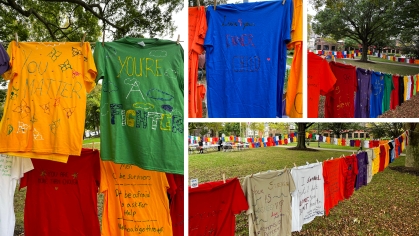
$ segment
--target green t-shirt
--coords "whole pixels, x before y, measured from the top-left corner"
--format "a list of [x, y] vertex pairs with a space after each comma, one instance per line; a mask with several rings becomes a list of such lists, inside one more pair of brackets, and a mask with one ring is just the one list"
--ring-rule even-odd
[[184, 71], [183, 48], [175, 42], [167, 40], [138, 38], [124, 38], [113, 42], [106, 42], [103, 47], [101, 42], [97, 42], [94, 52], [94, 57], [98, 73], [97, 80], [103, 79], [102, 83], [100, 124], [101, 128], [101, 159], [113, 161], [122, 164], [132, 164], [147, 170], [153, 170], [170, 173], [184, 174], [184, 127], [183, 123], [184, 105], [183, 83]]
[[382, 114], [390, 109], [390, 99], [392, 90], [395, 89], [392, 78], [392, 75], [390, 74], [384, 74], [384, 91], [382, 105]]
[[414, 97], [416, 95], [417, 85], [417, 75], [414, 75], [413, 78], [413, 87], [414, 85], [413, 92]]

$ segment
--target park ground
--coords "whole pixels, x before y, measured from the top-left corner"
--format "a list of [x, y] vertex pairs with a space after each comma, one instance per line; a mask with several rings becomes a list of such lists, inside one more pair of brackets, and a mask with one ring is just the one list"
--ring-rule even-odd
[[[350, 199], [341, 202], [331, 210], [329, 216], [317, 217], [309, 224], [304, 225], [302, 232], [295, 232], [291, 235], [418, 235], [419, 229], [419, 209], [416, 205], [419, 201], [419, 171], [410, 171], [404, 167], [405, 157], [402, 156], [392, 163], [382, 172], [376, 174], [369, 185], [356, 190]], [[293, 168], [294, 163], [298, 166], [318, 161], [323, 161], [331, 157], [337, 157], [350, 154], [350, 150], [345, 149], [330, 151], [295, 151], [280, 147], [269, 147], [265, 148], [248, 149], [238, 152], [222, 152], [214, 151], [199, 155], [195, 154], [189, 155], [189, 179], [197, 178], [202, 183], [212, 181], [222, 180], [222, 174], [225, 174], [227, 178], [244, 177], [253, 173], [275, 169]], [[248, 223], [246, 214], [242, 213], [236, 216], [236, 236], [248, 236]], [[313, 143], [309, 146], [318, 147]]]

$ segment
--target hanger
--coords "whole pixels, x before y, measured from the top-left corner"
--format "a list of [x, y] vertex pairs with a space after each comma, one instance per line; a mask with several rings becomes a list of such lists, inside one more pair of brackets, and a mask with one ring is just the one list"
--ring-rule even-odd
[[16, 44], [20, 49], [19, 43], [17, 42], [19, 42], [18, 38], [18, 34], [16, 32], [15, 34], [15, 38]]
[[82, 39], [82, 40], [80, 44], [80, 47], [82, 47], [85, 40], [86, 34], [85, 32]]
[[214, 10], [216, 10], [217, 1], [215, 0], [214, 1]]

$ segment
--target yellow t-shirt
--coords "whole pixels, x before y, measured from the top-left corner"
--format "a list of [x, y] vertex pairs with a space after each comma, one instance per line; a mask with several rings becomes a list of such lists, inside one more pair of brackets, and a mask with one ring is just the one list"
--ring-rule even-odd
[[3, 118], [0, 124], [0, 152], [18, 156], [52, 160], [66, 162], [69, 155], [80, 155], [82, 147], [86, 108], [86, 94], [94, 88], [95, 84], [96, 70], [89, 43], [84, 43], [81, 47], [79, 43], [30, 43], [21, 42], [18, 47], [14, 41], [9, 44], [8, 51], [11, 59], [10, 63], [11, 69], [4, 74], [4, 78], [9, 81], [8, 89]]
[[384, 168], [388, 168], [387, 167], [389, 164], [390, 157], [389, 154], [390, 147], [387, 142], [386, 144], [384, 144], [386, 154], [385, 159], [385, 164]]
[[410, 94], [410, 91], [408, 91], [408, 80], [409, 82], [408, 76], [404, 76], [403, 78], [404, 84], [403, 83], [404, 89], [404, 101], [406, 101], [407, 97], [407, 93], [409, 92]]
[[373, 149], [373, 165], [372, 172], [374, 176], [377, 172], [378, 174], [380, 162], [380, 148], [378, 147], [374, 148]]
[[327, 137], [326, 140], [327, 143], [330, 143], [330, 137]]
[[406, 138], [406, 134], [404, 133], [402, 134], [403, 140], [403, 142], [401, 142], [401, 149], [403, 152], [405, 148]]
[[342, 145], [342, 141], [339, 137], [338, 141], [338, 145], [341, 146]]
[[172, 226], [167, 195], [167, 190], [169, 186], [165, 173], [161, 172], [144, 170], [134, 165], [119, 164], [109, 161], [101, 161], [101, 175], [100, 192], [105, 194], [102, 221], [102, 236], [159, 235], [163, 235], [172, 236]]

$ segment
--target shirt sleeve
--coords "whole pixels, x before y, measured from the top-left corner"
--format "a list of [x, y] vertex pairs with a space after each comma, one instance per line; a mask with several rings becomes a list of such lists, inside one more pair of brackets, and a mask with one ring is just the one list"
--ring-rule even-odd
[[251, 191], [251, 185], [250, 180], [248, 176], [246, 176], [244, 181], [242, 185], [242, 190], [246, 198], [247, 202], [249, 205], [248, 210], [247, 208], [246, 214], [249, 215], [253, 213], [253, 209], [252, 205], [253, 201], [253, 197]]
[[32, 162], [30, 158], [25, 158], [13, 156], [12, 172], [12, 176], [10, 176], [14, 179], [19, 179], [23, 177], [25, 173], [29, 171], [34, 169]]
[[241, 187], [238, 179], [235, 179], [234, 182], [233, 193], [232, 210], [233, 214], [238, 214], [242, 211], [250, 209], [249, 208], [248, 202], [247, 202], [243, 191]]
[[289, 179], [289, 186], [290, 196], [296, 189], [296, 188], [294, 180], [289, 170], [287, 170], [287, 172]]
[[97, 75], [97, 71], [95, 63], [92, 54], [90, 44], [91, 43], [85, 42], [82, 49], [83, 51], [83, 59], [82, 57], [83, 63], [83, 71], [84, 81], [87, 93], [90, 93], [96, 85], [95, 80]]
[[18, 48], [17, 49], [16, 43], [17, 42], [14, 41], [10, 42], [8, 47], [7, 52], [10, 58], [9, 63], [9, 70], [4, 73], [3, 77], [5, 80], [9, 80], [11, 81], [16, 77], [18, 76], [18, 66], [20, 63], [20, 58], [22, 58], [17, 56], [16, 57]]
[[[211, 16], [213, 13], [211, 12], [215, 11], [212, 9], [214, 8], [208, 7], [206, 13], [206, 18], [208, 25], [206, 34], [204, 42], [204, 47], [206, 51], [206, 58], [208, 54], [208, 52], [212, 52], [213, 50], [214, 38], [213, 40], [214, 34], [213, 36], [214, 27], [212, 23], [211, 22], [212, 18]], [[205, 60], [208, 61], [207, 59]]]
[[170, 187], [167, 191], [170, 195], [172, 198], [176, 193], [177, 186], [175, 181], [174, 178], [173, 174], [167, 173], [166, 172], [166, 177], [168, 181]]
[[97, 187], [100, 187], [101, 179], [101, 167], [100, 163], [101, 163], [100, 159], [100, 155], [98, 150], [95, 150], [93, 154], [94, 159], [93, 166], [94, 176], [95, 182]]
[[0, 44], [0, 75], [1, 75], [5, 72], [10, 69], [10, 64], [9, 66], [10, 58], [3, 46], [3, 45]]
[[95, 45], [95, 49], [93, 55], [94, 61], [97, 69], [96, 82], [97, 82], [105, 76], [105, 72], [106, 68], [104, 60], [105, 52], [105, 47], [101, 45], [103, 44], [101, 42], [97, 41]]
[[323, 72], [323, 78], [325, 79], [320, 79], [320, 93], [321, 95], [325, 95], [331, 91], [332, 91], [337, 80], [327, 61], [322, 59], [321, 65]]
[[293, 15], [293, 2], [291, 1], [289, 1], [285, 3], [285, 7], [288, 9], [284, 9], [284, 12], [287, 14], [285, 18], [284, 16], [284, 23], [282, 27], [283, 31], [282, 29], [283, 34], [282, 36], [285, 44], [289, 43], [291, 40], [291, 31]]
[[99, 192], [102, 193], [103, 193], [108, 190], [108, 184], [107, 177], [108, 173], [106, 171], [106, 165], [107, 165], [104, 161], [100, 161], [100, 183]]

